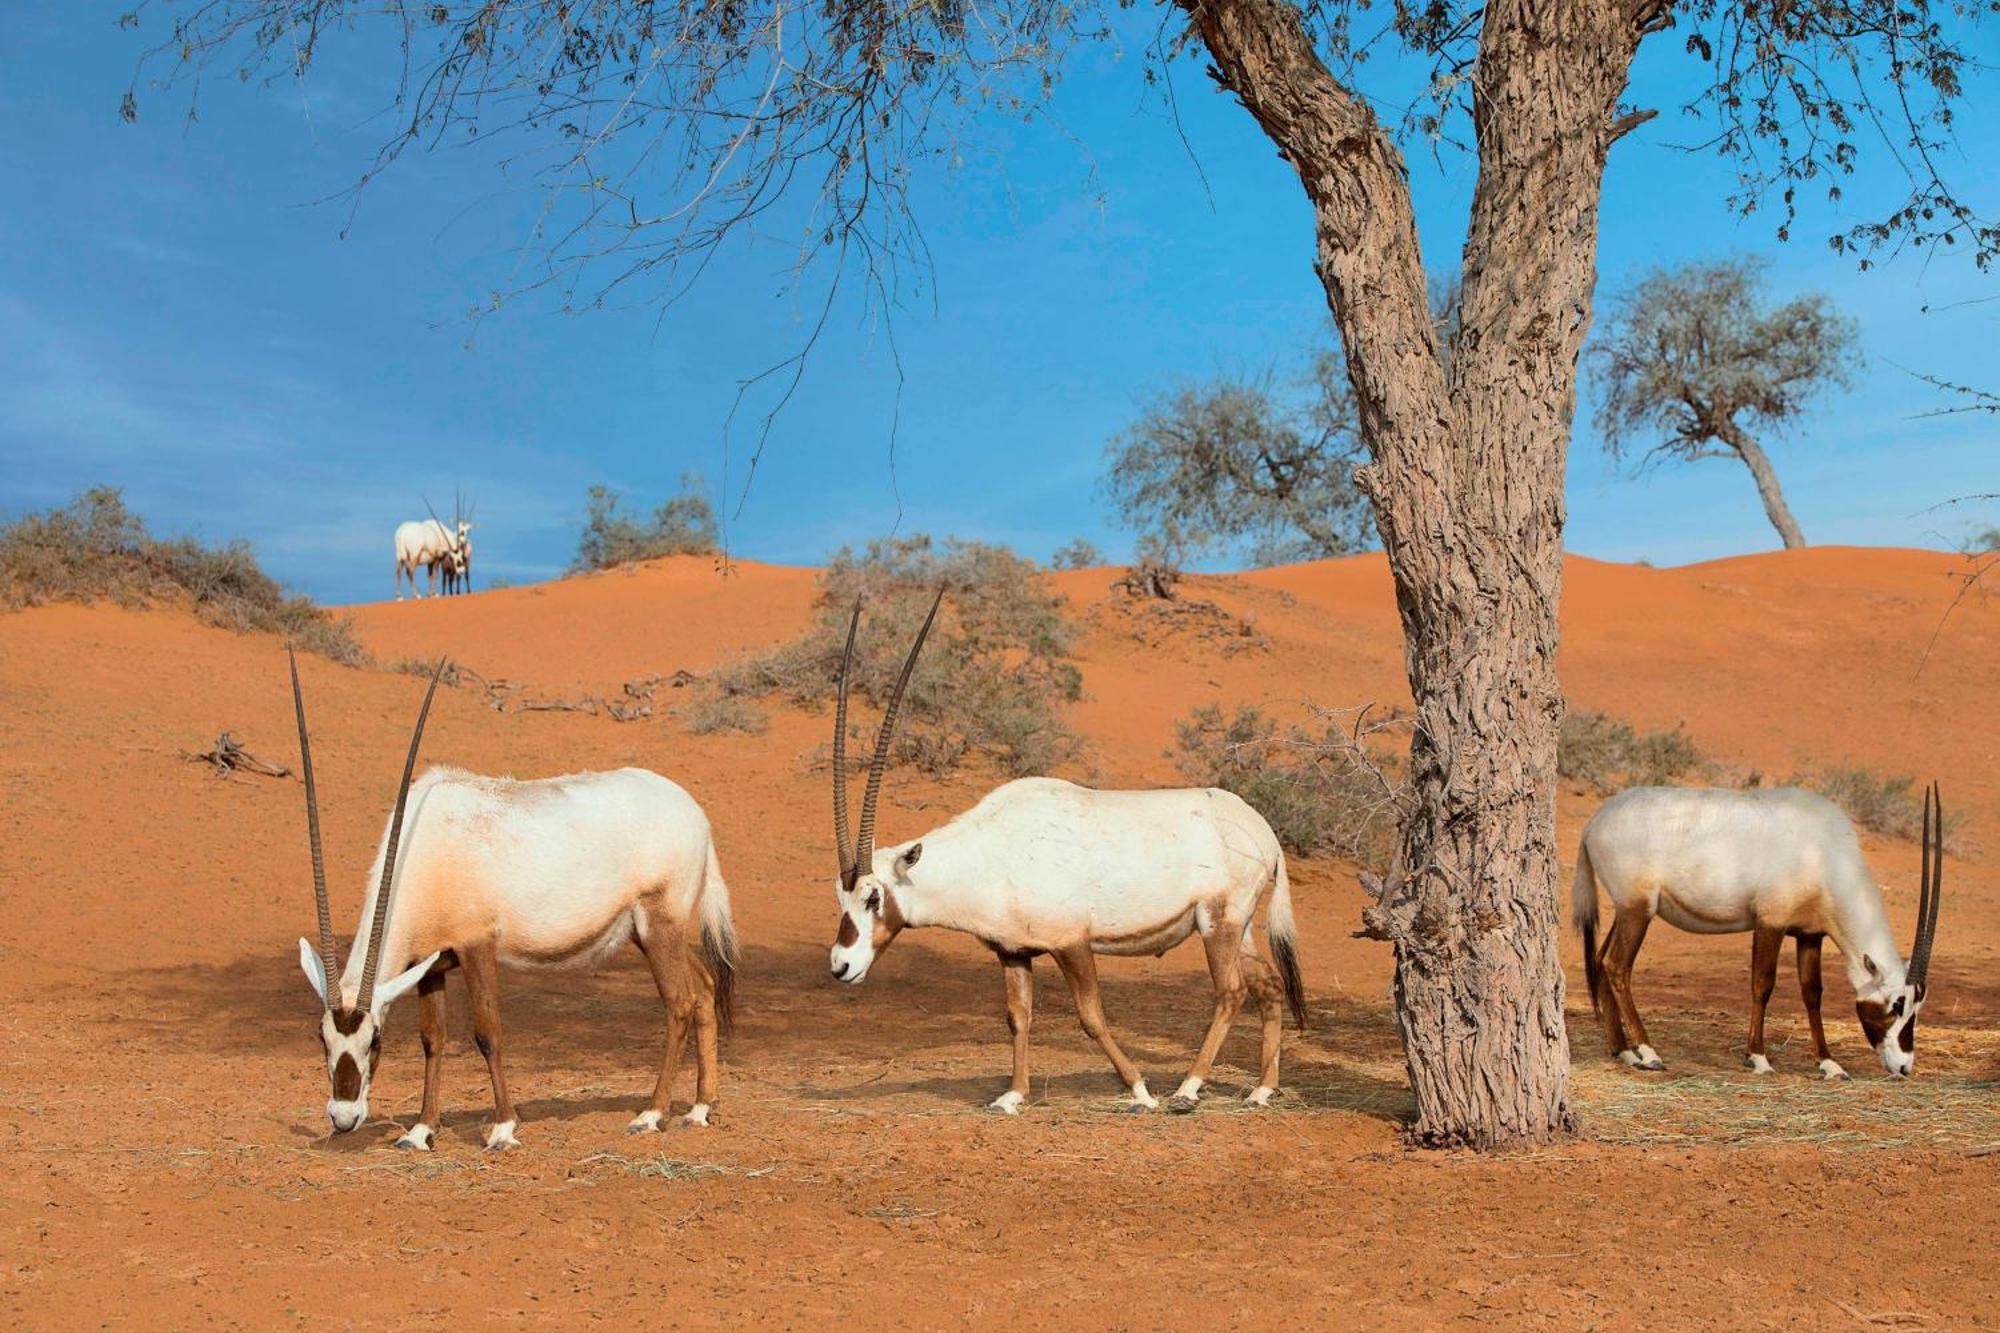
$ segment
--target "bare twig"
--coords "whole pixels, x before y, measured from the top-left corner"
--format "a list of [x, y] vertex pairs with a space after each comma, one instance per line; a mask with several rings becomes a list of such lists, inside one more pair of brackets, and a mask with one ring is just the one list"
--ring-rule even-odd
[[293, 771], [288, 767], [271, 763], [256, 756], [243, 747], [231, 732], [222, 731], [210, 751], [197, 753], [181, 751], [181, 757], [188, 762], [203, 762], [212, 765], [216, 776], [226, 777], [233, 772], [242, 771], [274, 778], [289, 778]]

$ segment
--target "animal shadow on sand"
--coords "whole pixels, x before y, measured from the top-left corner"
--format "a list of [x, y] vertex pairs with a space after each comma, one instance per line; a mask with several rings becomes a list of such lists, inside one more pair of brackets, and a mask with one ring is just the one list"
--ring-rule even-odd
[[[843, 986], [828, 977], [823, 944], [746, 945], [739, 963], [735, 1032], [723, 1042], [723, 1097], [755, 1096], [758, 1085], [819, 1109], [978, 1109], [1005, 1087], [1009, 1062], [1000, 970], [991, 960], [902, 941], [863, 986]], [[503, 973], [501, 1000], [508, 1076], [524, 1120], [562, 1120], [642, 1107], [657, 1071], [664, 1034], [663, 1008], [645, 965], [634, 952], [594, 974]], [[318, 1003], [301, 977], [294, 955], [275, 949], [221, 964], [136, 970], [120, 988], [131, 1002], [99, 1017], [165, 1060], [199, 1064], [217, 1049], [316, 1069]], [[1393, 1120], [1409, 1110], [1387, 1009], [1339, 997], [1316, 997], [1307, 1031], [1286, 1027], [1284, 1108], [1353, 1111]], [[1167, 977], [1121, 975], [1120, 960], [1109, 960], [1103, 972], [1105, 1001], [1114, 1034], [1156, 1085], [1170, 1089], [1186, 1071], [1211, 1017], [1212, 995], [1206, 975], [1191, 970]], [[1038, 967], [1033, 1059], [1035, 1099], [1104, 1107], [1119, 1093], [1114, 1076], [1078, 1023], [1068, 990], [1054, 966]], [[398, 1087], [421, 1077], [413, 1001], [405, 1000], [385, 1024], [383, 1069]], [[447, 981], [447, 1079], [478, 1065], [464, 983], [456, 974]], [[1258, 1025], [1252, 1005], [1234, 1024], [1213, 1081], [1220, 1098], [1255, 1064]], [[484, 1124], [488, 1107], [448, 1105], [443, 1128], [454, 1136]], [[563, 1086], [586, 1085], [562, 1096], [537, 1096], [553, 1074]], [[960, 1075], [970, 1047], [981, 1068]], [[925, 1072], [897, 1077], [897, 1066]], [[692, 1078], [690, 1051], [681, 1078]]]

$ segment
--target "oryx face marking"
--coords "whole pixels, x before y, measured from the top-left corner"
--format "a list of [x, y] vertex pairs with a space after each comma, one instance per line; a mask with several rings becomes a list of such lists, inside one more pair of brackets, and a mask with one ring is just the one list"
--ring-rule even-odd
[[[841, 913], [836, 939], [830, 951], [830, 971], [835, 980], [854, 985], [864, 980], [875, 959], [906, 925], [892, 887], [873, 874], [859, 877], [850, 889], [842, 878], [835, 881], [836, 901]], [[896, 859], [897, 873], [904, 874], [921, 854], [921, 844], [916, 844]]]
[[328, 1119], [336, 1133], [348, 1133], [367, 1121], [368, 1113], [367, 1093], [380, 1052], [380, 1026], [368, 1015], [356, 1009], [322, 1010], [320, 1028], [320, 1038], [327, 1066], [331, 1093], [327, 1106]]
[[1917, 1015], [1923, 1004], [1923, 995], [1914, 987], [1907, 984], [1886, 994], [1886, 999], [1880, 996], [1856, 999], [1857, 1015], [1869, 1043], [1876, 1051], [1886, 1071], [1893, 1076], [1907, 1077], [1914, 1068], [1914, 1035]]

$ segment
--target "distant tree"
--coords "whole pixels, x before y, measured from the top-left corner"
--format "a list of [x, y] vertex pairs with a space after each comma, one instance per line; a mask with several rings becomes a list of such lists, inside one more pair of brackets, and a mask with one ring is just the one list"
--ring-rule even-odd
[[1089, 568], [1105, 563], [1102, 553], [1086, 538], [1076, 537], [1055, 551], [1051, 558], [1051, 567], [1058, 570], [1068, 570]]
[[587, 494], [585, 517], [577, 554], [568, 572], [573, 574], [605, 569], [633, 562], [680, 554], [705, 554], [717, 549], [717, 522], [700, 474], [682, 473], [680, 491], [659, 507], [647, 522], [623, 510], [621, 493], [605, 485], [592, 485]]
[[1253, 565], [1268, 565], [1344, 554], [1370, 545], [1375, 537], [1367, 503], [1351, 477], [1364, 455], [1351, 386], [1337, 349], [1319, 354], [1298, 395], [1286, 396], [1274, 389], [1270, 375], [1254, 380], [1224, 378], [1177, 388], [1156, 399], [1108, 445], [1104, 490], [1123, 521], [1141, 533], [1164, 563], [1176, 566], [1214, 551], [1242, 552]]
[[1764, 299], [1764, 259], [1739, 256], [1653, 271], [1617, 299], [1588, 357], [1602, 396], [1595, 419], [1606, 449], [1617, 460], [1638, 454], [1640, 468], [1671, 460], [1736, 459], [1749, 468], [1769, 519], [1788, 549], [1807, 545], [1760, 439], [1797, 424], [1812, 400], [1828, 388], [1847, 385], [1858, 361], [1857, 326], [1821, 295], [1811, 294], [1770, 309]]

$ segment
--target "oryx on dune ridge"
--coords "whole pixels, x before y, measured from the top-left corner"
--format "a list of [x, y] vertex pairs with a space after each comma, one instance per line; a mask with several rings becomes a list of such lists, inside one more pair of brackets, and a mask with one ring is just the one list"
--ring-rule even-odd
[[[1101, 1046], [1138, 1109], [1156, 1107], [1142, 1075], [1107, 1029], [1099, 996], [1095, 954], [1161, 954], [1196, 933], [1201, 934], [1216, 998], [1207, 1036], [1169, 1108], [1192, 1110], [1242, 1001], [1254, 998], [1262, 1019], [1260, 1075], [1246, 1102], [1264, 1106], [1276, 1092], [1284, 1003], [1303, 1026], [1304, 1010], [1285, 856], [1267, 822], [1239, 797], [1222, 790], [1097, 791], [1050, 778], [1021, 779], [1001, 786], [957, 818], [915, 840], [877, 850], [874, 835], [879, 794], [901, 698], [943, 598], [940, 590], [885, 709], [869, 771], [856, 837], [849, 839], [845, 752], [848, 679], [860, 606], [853, 612], [837, 690], [833, 780], [834, 823], [840, 864], [835, 888], [841, 923], [829, 958], [833, 978], [854, 985], [865, 979], [875, 959], [904, 928], [937, 926], [972, 934], [994, 952], [1002, 966], [1013, 1051], [1013, 1079], [992, 1109], [1015, 1115], [1030, 1092], [1027, 1059], [1035, 957], [1052, 955], [1073, 991], [1082, 1028]], [[1253, 919], [1265, 908], [1276, 969], [1254, 952]]]
[[323, 1005], [319, 1031], [332, 1092], [326, 1110], [336, 1132], [349, 1132], [367, 1120], [369, 1088], [387, 1008], [413, 987], [418, 991], [425, 1070], [422, 1109], [398, 1146], [428, 1151], [439, 1123], [447, 972], [462, 968], [470, 993], [475, 1041], [488, 1066], [496, 1108], [486, 1147], [514, 1147], [518, 1118], [502, 1072], [498, 968], [586, 969], [630, 942], [649, 964], [667, 1014], [666, 1047], [652, 1100], [628, 1127], [633, 1133], [660, 1128], [685, 1040], [691, 1031], [697, 1042], [697, 1088], [684, 1124], [705, 1126], [717, 1093], [717, 1036], [730, 1022], [736, 949], [729, 902], [707, 817], [692, 797], [666, 778], [639, 768], [520, 782], [437, 767], [411, 780], [442, 660], [434, 673], [416, 723], [394, 806], [372, 868], [354, 947], [343, 972], [338, 966], [320, 841], [318, 810], [302, 695], [295, 659], [291, 677], [299, 727], [319, 941], [299, 940], [301, 966]]
[[[1845, 959], [1863, 1031], [1889, 1074], [1903, 1076], [1913, 1069], [1916, 1017], [1924, 1002], [1941, 892], [1944, 838], [1941, 800], [1934, 784], [1925, 797], [1921, 881], [1914, 944], [1907, 965], [1897, 949], [1877, 883], [1866, 864], [1852, 823], [1833, 802], [1804, 789], [1633, 788], [1611, 798], [1590, 820], [1581, 838], [1573, 889], [1573, 917], [1583, 937], [1588, 984], [1613, 1052], [1628, 1065], [1653, 1071], [1665, 1066], [1649, 1043], [1631, 993], [1631, 968], [1654, 916], [1695, 934], [1754, 933], [1747, 1063], [1759, 1073], [1772, 1072], [1764, 1041], [1764, 1019], [1783, 939], [1794, 938], [1800, 984], [1820, 1072], [1828, 1080], [1847, 1077], [1828, 1047], [1821, 1020], [1821, 945], [1830, 936]], [[1600, 950], [1597, 935], [1599, 887], [1611, 900], [1616, 914]]]
[[430, 595], [437, 595], [441, 570], [446, 593], [470, 589], [470, 574], [472, 513], [464, 507], [461, 495], [457, 500], [453, 522], [447, 525], [425, 499], [429, 519], [399, 523], [394, 536], [396, 599], [403, 600], [403, 578], [408, 577], [411, 595], [421, 597], [415, 577], [418, 566], [425, 568]]

